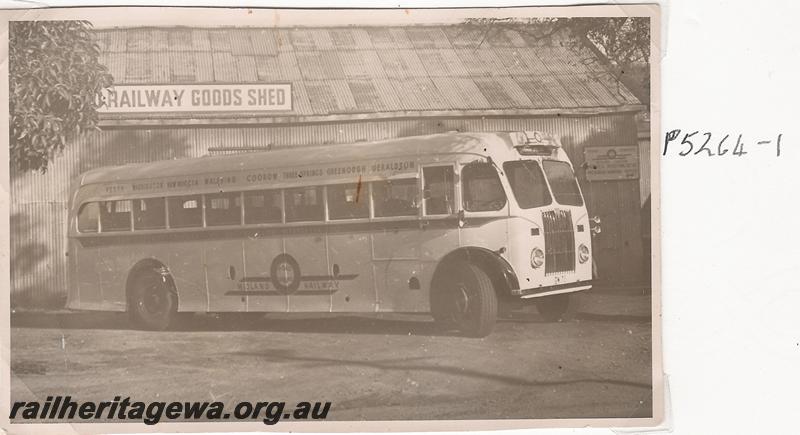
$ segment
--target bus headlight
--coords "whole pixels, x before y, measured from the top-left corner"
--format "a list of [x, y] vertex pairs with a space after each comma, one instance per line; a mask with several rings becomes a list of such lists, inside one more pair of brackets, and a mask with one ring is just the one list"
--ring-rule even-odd
[[541, 249], [537, 247], [532, 249], [531, 254], [530, 263], [532, 268], [537, 268], [541, 267], [544, 263], [545, 257], [544, 253]]
[[579, 262], [582, 264], [589, 260], [589, 248], [584, 244], [580, 244], [579, 247]]

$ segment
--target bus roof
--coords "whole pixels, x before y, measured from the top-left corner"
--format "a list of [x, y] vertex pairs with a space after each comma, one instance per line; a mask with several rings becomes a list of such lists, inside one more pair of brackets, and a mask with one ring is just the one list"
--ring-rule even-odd
[[251, 153], [214, 156], [161, 161], [149, 163], [99, 168], [84, 173], [80, 180], [80, 186], [98, 183], [111, 183], [128, 180], [139, 180], [159, 178], [166, 176], [187, 176], [210, 173], [218, 173], [244, 171], [261, 169], [297, 167], [311, 165], [323, 162], [329, 163], [379, 159], [402, 156], [412, 156], [462, 154], [488, 155], [499, 161], [520, 158], [514, 150], [510, 133], [443, 133], [424, 136], [417, 136], [369, 142], [358, 142], [354, 144], [306, 146]]

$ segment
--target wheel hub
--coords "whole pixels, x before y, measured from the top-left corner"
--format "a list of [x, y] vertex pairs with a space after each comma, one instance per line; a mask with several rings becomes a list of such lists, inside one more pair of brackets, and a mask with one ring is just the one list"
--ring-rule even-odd
[[157, 286], [150, 286], [148, 293], [141, 299], [143, 299], [141, 304], [145, 310], [149, 313], [153, 314], [157, 314], [161, 312], [161, 308], [163, 304], [163, 295], [161, 289]]

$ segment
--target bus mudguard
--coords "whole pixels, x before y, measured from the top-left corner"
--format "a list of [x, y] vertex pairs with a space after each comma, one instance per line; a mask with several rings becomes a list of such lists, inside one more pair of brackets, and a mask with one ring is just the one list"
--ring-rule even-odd
[[126, 295], [130, 290], [131, 280], [134, 278], [136, 274], [146, 270], [152, 271], [160, 275], [162, 280], [169, 285], [170, 290], [177, 298], [178, 294], [174, 281], [168, 267], [160, 261], [154, 258], [148, 258], [138, 261], [130, 270], [126, 282]]
[[454, 261], [466, 261], [480, 266], [489, 276], [499, 295], [504, 296], [510, 295], [511, 290], [517, 290], [520, 288], [517, 276], [509, 263], [497, 252], [481, 247], [462, 247], [455, 250], [443, 257], [434, 273], [432, 282], [436, 280], [438, 274], [443, 272], [447, 264]]

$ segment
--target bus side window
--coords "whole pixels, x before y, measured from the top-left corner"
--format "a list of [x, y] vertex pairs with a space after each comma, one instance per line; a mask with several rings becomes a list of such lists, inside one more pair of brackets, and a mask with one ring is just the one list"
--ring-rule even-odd
[[368, 188], [366, 184], [358, 183], [360, 184], [348, 184], [330, 185], [327, 187], [329, 219], [333, 220], [344, 219], [369, 218]]
[[168, 198], [169, 223], [171, 228], [198, 227], [202, 227], [202, 197], [199, 195], [188, 195]]
[[163, 229], [166, 225], [166, 217], [165, 198], [151, 198], [134, 200], [134, 206], [133, 210], [134, 216], [134, 230], [155, 229]]
[[417, 216], [419, 207], [418, 192], [418, 185], [416, 179], [404, 179], [400, 180], [390, 180], [373, 182], [372, 189], [373, 194], [374, 212], [375, 217]]
[[273, 190], [271, 191], [253, 191], [244, 193], [244, 199], [245, 203], [244, 208], [246, 224], [273, 223], [282, 223], [282, 199], [280, 190]]
[[241, 224], [241, 205], [239, 193], [219, 193], [217, 194], [207, 194], [205, 199], [206, 203], [205, 211], [206, 215], [206, 223], [208, 226], [231, 225], [237, 225]]
[[103, 232], [110, 231], [129, 231], [131, 228], [131, 214], [132, 208], [130, 200], [123, 200], [119, 201], [106, 201], [101, 203], [100, 212], [101, 227]]
[[324, 221], [324, 207], [321, 187], [301, 187], [303, 188], [285, 189], [286, 222], [320, 221]]
[[98, 232], [99, 226], [99, 204], [95, 202], [87, 203], [82, 205], [78, 214], [78, 231], [84, 233], [94, 233]]
[[434, 215], [451, 214], [455, 212], [454, 207], [454, 174], [452, 166], [443, 166], [439, 167], [423, 167], [425, 202], [425, 211], [426, 215]]
[[473, 212], [501, 210], [505, 205], [507, 201], [505, 193], [500, 179], [497, 172], [492, 164], [488, 163], [480, 163], [475, 162], [465, 165], [461, 172], [463, 201], [465, 210]]

